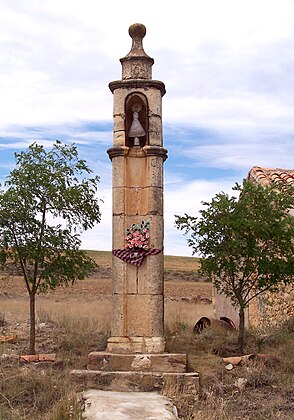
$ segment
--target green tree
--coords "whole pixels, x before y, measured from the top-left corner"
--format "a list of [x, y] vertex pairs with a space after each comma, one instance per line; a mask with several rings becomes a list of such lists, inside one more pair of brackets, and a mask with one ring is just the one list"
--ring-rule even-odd
[[244, 310], [252, 299], [269, 290], [276, 291], [282, 283], [293, 281], [294, 269], [294, 218], [289, 212], [294, 209], [294, 198], [293, 191], [289, 188], [285, 191], [281, 185], [277, 184], [268, 187], [264, 187], [244, 180], [242, 186], [236, 184], [233, 189], [239, 193], [240, 197], [230, 197], [223, 192], [215, 195], [211, 202], [203, 202], [205, 209], [201, 210], [199, 218], [187, 215], [181, 216], [176, 216], [176, 227], [189, 235], [188, 244], [193, 248], [193, 254], [199, 253], [202, 258], [201, 263], [201, 271], [210, 276], [219, 291], [229, 297], [232, 303], [239, 311], [239, 350], [243, 353], [245, 328], [244, 319]]
[[4, 184], [4, 188], [0, 193], [0, 264], [3, 269], [8, 266], [22, 275], [29, 295], [30, 307], [30, 339], [29, 350], [31, 354], [35, 354], [35, 308], [36, 294], [50, 289], [54, 289], [60, 284], [66, 285], [73, 284], [77, 279], [82, 279], [94, 269], [96, 263], [88, 257], [85, 252], [79, 249], [81, 243], [80, 234], [85, 230], [92, 228], [94, 224], [100, 222], [101, 214], [96, 196], [99, 180], [98, 176], [90, 177], [91, 171], [84, 160], [79, 159], [77, 149], [74, 144], [65, 144], [57, 140], [48, 152], [43, 146], [35, 143], [30, 146], [27, 151], [15, 153], [16, 165], [7, 178]]

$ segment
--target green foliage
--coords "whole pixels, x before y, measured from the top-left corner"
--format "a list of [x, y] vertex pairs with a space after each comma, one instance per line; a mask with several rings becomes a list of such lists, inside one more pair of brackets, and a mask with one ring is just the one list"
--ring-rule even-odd
[[233, 189], [239, 193], [240, 198], [230, 197], [222, 192], [216, 195], [211, 202], [203, 202], [206, 208], [200, 211], [201, 218], [192, 217], [186, 214], [182, 216], [176, 216], [176, 224], [177, 228], [189, 234], [188, 243], [192, 248], [194, 253], [199, 253], [203, 258], [201, 262], [201, 271], [212, 277], [216, 288], [230, 298], [233, 304], [243, 311], [253, 298], [269, 289], [276, 290], [282, 282], [286, 283], [293, 281], [294, 269], [294, 218], [289, 211], [294, 209], [294, 193], [290, 187], [286, 191], [276, 184], [268, 187], [264, 187], [244, 180], [242, 186], [236, 184]]
[[55, 288], [61, 284], [67, 285], [85, 277], [95, 266], [94, 261], [90, 259], [84, 251], [79, 250], [81, 233], [100, 221], [101, 216], [98, 201], [96, 196], [99, 180], [99, 176], [89, 177], [91, 171], [84, 160], [79, 159], [77, 149], [74, 144], [66, 144], [56, 141], [51, 150], [47, 151], [43, 146], [35, 143], [30, 146], [27, 151], [15, 154], [16, 160], [16, 167], [11, 172], [4, 185], [4, 190], [0, 192], [0, 266], [9, 265], [22, 274], [29, 294], [32, 300], [37, 292]]

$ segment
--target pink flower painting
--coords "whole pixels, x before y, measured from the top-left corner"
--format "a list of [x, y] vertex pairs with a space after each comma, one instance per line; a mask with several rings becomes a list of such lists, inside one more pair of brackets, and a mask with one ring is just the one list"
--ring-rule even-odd
[[126, 229], [126, 233], [125, 240], [126, 243], [125, 248], [128, 249], [142, 249], [146, 250], [149, 249], [149, 239], [150, 237], [149, 232], [150, 222], [148, 221], [143, 221], [140, 223], [136, 224], [132, 224], [132, 226], [128, 229]]

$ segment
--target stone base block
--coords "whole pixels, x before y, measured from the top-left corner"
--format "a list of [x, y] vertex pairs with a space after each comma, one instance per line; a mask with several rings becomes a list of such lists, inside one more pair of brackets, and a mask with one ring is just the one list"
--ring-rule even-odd
[[70, 373], [72, 377], [81, 387], [81, 389], [90, 389], [90, 388], [102, 390], [126, 392], [124, 391], [158, 391], [162, 389], [170, 389], [171, 387], [179, 392], [182, 392], [192, 394], [198, 394], [199, 388], [199, 377], [198, 373], [166, 373], [144, 372], [115, 372], [79, 370], [75, 370]]
[[165, 373], [173, 372], [182, 373], [186, 372], [187, 359], [186, 354], [169, 354], [171, 353], [153, 354], [148, 353], [142, 354], [118, 354], [106, 352], [91, 352], [88, 356], [87, 370], [112, 371], [125, 371], [162, 372], [167, 372]]
[[107, 351], [114, 353], [120, 353], [124, 354], [129, 353], [163, 353], [165, 348], [165, 342], [163, 337], [143, 337], [137, 336], [135, 337], [129, 336], [127, 337], [109, 337], [107, 344]]

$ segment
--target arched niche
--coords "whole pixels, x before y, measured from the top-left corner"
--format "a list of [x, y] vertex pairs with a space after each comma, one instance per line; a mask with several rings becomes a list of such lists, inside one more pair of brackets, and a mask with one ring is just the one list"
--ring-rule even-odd
[[125, 116], [126, 114], [125, 122], [126, 142], [126, 146], [131, 147], [142, 147], [149, 143], [148, 134], [148, 101], [145, 95], [139, 92], [135, 92], [128, 95], [125, 101]]

